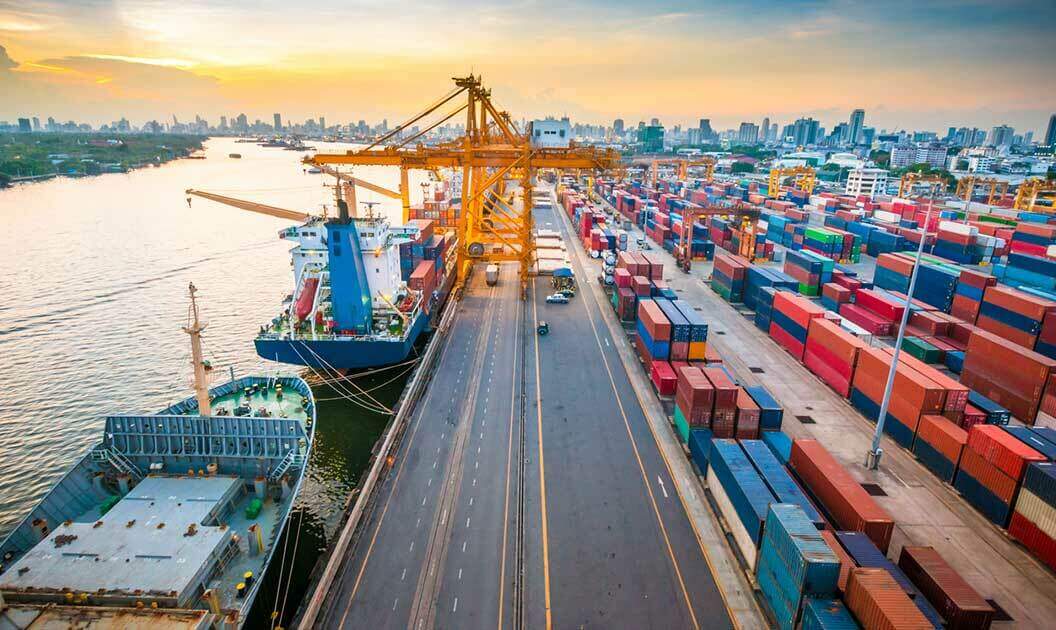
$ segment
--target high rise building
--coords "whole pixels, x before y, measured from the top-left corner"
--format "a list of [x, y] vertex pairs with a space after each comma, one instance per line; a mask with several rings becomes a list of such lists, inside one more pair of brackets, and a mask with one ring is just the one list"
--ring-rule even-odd
[[651, 125], [647, 126], [641, 125], [638, 130], [638, 142], [641, 143], [643, 152], [652, 153], [661, 152], [663, 149], [664, 131], [664, 127], [659, 125]]
[[614, 135], [618, 136], [622, 136], [625, 131], [625, 123], [623, 119], [618, 118], [613, 121], [613, 131]]
[[769, 141], [770, 120], [769, 117], [764, 117], [761, 126], [759, 130], [760, 134], [760, 141], [765, 143], [765, 142]]
[[778, 137], [779, 132], [777, 123], [773, 123], [770, 128], [768, 132], [768, 137], [770, 141], [781, 140]]
[[1050, 117], [1044, 139], [1044, 144], [1047, 146], [1052, 146], [1056, 145], [1056, 114], [1052, 114]]
[[862, 109], [854, 109], [851, 114], [848, 125], [848, 132], [847, 142], [852, 145], [857, 145], [860, 141], [860, 137], [864, 124], [865, 111]]
[[227, 130], [228, 126], [227, 117], [222, 115], [220, 118], [220, 122], [219, 129], [222, 130]]
[[737, 137], [738, 143], [747, 145], [756, 144], [758, 141], [759, 127], [753, 123], [743, 122], [740, 125], [739, 132]]
[[819, 123], [811, 117], [798, 119], [793, 125], [793, 143], [797, 145], [811, 145], [816, 143], [819, 130]]
[[245, 113], [240, 113], [236, 119], [236, 126], [237, 130], [241, 133], [247, 133], [249, 128], [248, 119]]
[[321, 116], [319, 118], [319, 124], [320, 128], [324, 131], [326, 130], [326, 122], [325, 117]]
[[1007, 125], [1000, 125], [992, 128], [986, 142], [990, 146], [996, 147], [1011, 146], [1013, 142], [1014, 135], [1014, 129]]
[[273, 114], [274, 126], [274, 130], [277, 132], [282, 130], [282, 121], [281, 116], [278, 112]]
[[32, 120], [32, 127], [33, 131], [38, 132], [41, 130], [41, 126], [40, 119], [37, 117], [33, 117]]
[[872, 127], [863, 127], [861, 135], [862, 135], [861, 139], [860, 144], [867, 147], [871, 147], [874, 141], [876, 133], [876, 129]]
[[710, 124], [710, 119], [702, 118], [699, 122], [699, 130], [700, 128], [702, 142], [707, 142], [714, 138], [714, 132]]
[[847, 175], [846, 188], [846, 193], [853, 196], [866, 195], [872, 198], [879, 194], [885, 194], [887, 185], [888, 171], [883, 169], [873, 168], [857, 168], [849, 171]]
[[32, 130], [31, 121], [27, 118], [18, 118], [18, 124], [19, 132], [24, 133], [30, 133]]

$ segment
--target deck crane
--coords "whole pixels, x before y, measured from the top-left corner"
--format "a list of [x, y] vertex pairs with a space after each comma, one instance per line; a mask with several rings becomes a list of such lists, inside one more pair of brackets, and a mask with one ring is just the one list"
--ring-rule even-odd
[[186, 192], [188, 205], [190, 205], [192, 196], [200, 197], [245, 210], [279, 218], [301, 222], [305, 222], [316, 216], [311, 214], [277, 207], [255, 202], [248, 201], [195, 189], [187, 189]]
[[[1025, 211], [1045, 211], [1052, 212], [1056, 207], [1056, 179], [1043, 179], [1038, 178], [1027, 180], [1020, 184], [1013, 206], [1016, 210]], [[1038, 201], [1048, 201], [1048, 205], [1039, 204]]]
[[809, 195], [813, 193], [816, 181], [816, 173], [813, 168], [806, 166], [797, 166], [795, 167], [787, 167], [771, 168], [769, 175], [769, 179], [767, 192], [767, 196], [771, 198], [778, 198], [780, 195], [780, 186], [782, 181], [787, 177], [794, 177], [793, 186], [797, 189], [805, 192]]
[[402, 209], [402, 224], [408, 223], [410, 205], [407, 169], [401, 168], [401, 186], [399, 192], [380, 186], [338, 170], [328, 165], [323, 164], [317, 166], [321, 171], [337, 178], [344, 187], [344, 197], [350, 208], [356, 208], [356, 187], [358, 186], [389, 198], [401, 201]]
[[906, 172], [901, 178], [899, 183], [898, 196], [903, 197], [910, 195], [916, 186], [928, 186], [931, 192], [939, 191], [944, 193], [948, 187], [946, 179], [939, 175], [929, 175], [918, 172]]
[[[408, 129], [415, 125], [426, 125], [418, 133], [395, 142], [395, 131], [380, 137], [366, 148], [331, 154], [319, 153], [304, 159], [305, 163], [316, 166], [329, 165], [391, 166], [407, 170], [461, 169], [463, 182], [462, 208], [458, 226], [456, 253], [458, 286], [463, 285], [474, 262], [515, 261], [519, 263], [522, 290], [526, 292], [529, 272], [534, 256], [532, 193], [538, 169], [608, 171], [619, 167], [621, 155], [615, 150], [581, 146], [571, 143], [566, 147], [535, 146], [526, 135], [517, 129], [508, 113], [497, 108], [478, 76], [454, 77], [455, 88], [432, 103], [423, 111], [401, 124], [397, 129]], [[459, 139], [435, 145], [413, 144], [420, 136], [464, 112], [466, 133]], [[520, 183], [521, 202], [511, 201], [504, 195], [502, 186], [508, 178]], [[460, 102], [453, 110], [442, 114], [441, 109]], [[390, 141], [397, 143], [379, 146]]]
[[1008, 182], [994, 178], [981, 177], [973, 175], [962, 177], [957, 183], [956, 196], [966, 201], [971, 201], [975, 192], [979, 187], [983, 187], [984, 191], [989, 187], [989, 191], [987, 203], [991, 205], [998, 201], [1003, 200], [1008, 191]]

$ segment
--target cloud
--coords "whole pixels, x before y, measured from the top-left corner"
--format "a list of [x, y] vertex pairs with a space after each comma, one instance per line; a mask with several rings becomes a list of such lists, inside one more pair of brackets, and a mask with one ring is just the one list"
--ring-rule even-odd
[[4, 72], [18, 66], [18, 63], [13, 60], [8, 54], [4, 46], [0, 46], [0, 72]]

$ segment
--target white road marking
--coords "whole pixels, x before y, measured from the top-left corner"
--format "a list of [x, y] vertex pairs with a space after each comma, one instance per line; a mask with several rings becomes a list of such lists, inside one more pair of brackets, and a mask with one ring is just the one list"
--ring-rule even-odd
[[446, 435], [446, 433], [442, 433], [441, 438], [442, 439], [444, 439]]
[[396, 598], [395, 600], [394, 598], [394, 603], [392, 609], [394, 611], [396, 610], [397, 602], [398, 602], [398, 598]]
[[668, 498], [668, 493], [666, 492], [666, 488], [663, 481], [659, 475], [658, 474], [657, 479], [662, 491], [665, 498]]
[[607, 347], [611, 347], [609, 342], [608, 338], [605, 338], [604, 340]]
[[458, 579], [461, 580], [462, 578], [462, 570], [460, 567], [458, 574]]
[[474, 502], [474, 497], [470, 497], [469, 501], [469, 505], [472, 506]]
[[466, 550], [467, 542], [469, 541], [464, 541], [462, 548], [462, 549], [463, 554]]
[[427, 482], [427, 487], [431, 486], [432, 478], [429, 478]]
[[440, 524], [442, 525], [446, 522], [446, 518], [448, 511], [449, 510], [445, 509], [442, 514], [442, 516]]
[[426, 502], [427, 497], [423, 497], [422, 504], [424, 506]]
[[467, 517], [466, 524], [466, 528], [469, 528], [471, 517]]
[[479, 446], [478, 445], [477, 454], [480, 454], [481, 450], [481, 447]]
[[454, 600], [453, 612], [457, 612], [458, 603], [458, 599], [456, 596]]
[[479, 462], [478, 460], [475, 464], [474, 468], [477, 469], [479, 468]]
[[480, 439], [484, 438], [483, 437], [483, 433], [481, 430], [480, 435]]
[[435, 460], [434, 459], [433, 469], [436, 469], [437, 465], [437, 461]]
[[401, 575], [401, 581], [403, 581], [405, 580], [406, 572], [406, 568], [404, 568]]
[[416, 524], [416, 528], [419, 528], [420, 526], [421, 520], [420, 516], [417, 520]]
[[414, 544], [415, 544], [413, 540], [410, 544], [409, 548], [409, 552], [413, 552]]
[[476, 479], [474, 478], [472, 482], [472, 484], [475, 488], [476, 484]]

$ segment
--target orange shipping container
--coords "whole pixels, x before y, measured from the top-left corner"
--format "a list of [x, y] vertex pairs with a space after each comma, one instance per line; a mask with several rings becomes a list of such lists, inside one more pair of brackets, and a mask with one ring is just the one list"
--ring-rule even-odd
[[928, 620], [887, 570], [875, 568], [856, 568], [851, 572], [844, 598], [848, 607], [865, 630], [934, 630], [934, 626]]

